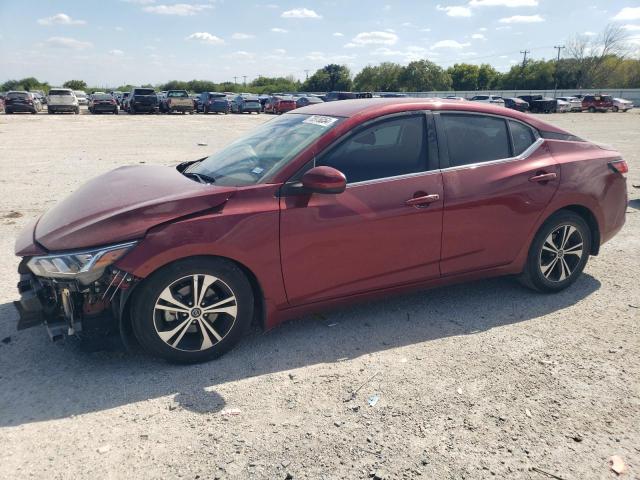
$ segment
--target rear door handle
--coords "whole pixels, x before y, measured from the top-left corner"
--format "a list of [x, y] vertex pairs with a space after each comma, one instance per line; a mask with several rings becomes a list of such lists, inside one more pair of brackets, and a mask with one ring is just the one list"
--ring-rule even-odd
[[529, 178], [529, 181], [534, 182], [546, 182], [557, 179], [557, 174], [553, 172], [550, 173], [544, 173], [538, 174]]
[[429, 194], [431, 195], [426, 195], [412, 198], [405, 201], [406, 206], [426, 206], [432, 203], [437, 202], [441, 197], [437, 194]]

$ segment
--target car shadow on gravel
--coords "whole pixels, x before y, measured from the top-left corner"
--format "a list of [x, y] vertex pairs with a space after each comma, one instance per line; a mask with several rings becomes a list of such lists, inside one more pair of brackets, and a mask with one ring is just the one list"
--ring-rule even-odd
[[348, 360], [364, 355], [451, 336], [470, 335], [494, 328], [525, 321], [555, 312], [575, 304], [600, 288], [600, 281], [585, 273], [571, 288], [551, 296], [531, 292], [507, 277], [391, 297], [297, 320], [266, 333], [255, 330], [246, 336], [238, 347], [218, 360], [200, 365], [182, 366], [171, 365], [142, 354], [128, 353], [119, 348], [91, 353], [72, 340], [51, 344], [42, 327], [15, 333], [16, 312], [11, 304], [0, 305], [0, 337], [11, 335], [10, 342], [0, 344], [0, 427], [69, 417], [109, 409], [164, 396], [174, 396], [167, 400], [167, 409], [182, 408], [199, 413], [213, 413], [225, 407], [225, 401], [215, 390], [216, 385], [307, 366]]

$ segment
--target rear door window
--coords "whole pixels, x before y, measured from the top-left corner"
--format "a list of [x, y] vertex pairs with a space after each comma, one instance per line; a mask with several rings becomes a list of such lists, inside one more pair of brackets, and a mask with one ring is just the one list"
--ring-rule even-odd
[[450, 166], [460, 166], [507, 158], [511, 157], [509, 135], [506, 122], [503, 118], [481, 115], [453, 114], [441, 114], [440, 116], [446, 135]]

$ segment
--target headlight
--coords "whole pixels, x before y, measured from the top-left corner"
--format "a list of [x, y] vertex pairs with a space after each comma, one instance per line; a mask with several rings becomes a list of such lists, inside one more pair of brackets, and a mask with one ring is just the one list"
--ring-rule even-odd
[[76, 279], [86, 285], [98, 279], [106, 267], [114, 263], [128, 252], [138, 242], [129, 242], [93, 250], [34, 257], [28, 261], [27, 266], [37, 276], [49, 278]]

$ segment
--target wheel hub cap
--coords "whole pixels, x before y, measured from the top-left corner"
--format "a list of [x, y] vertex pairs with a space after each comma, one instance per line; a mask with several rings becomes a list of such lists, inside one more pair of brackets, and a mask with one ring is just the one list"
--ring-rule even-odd
[[546, 280], [553, 282], [561, 282], [570, 277], [579, 265], [582, 259], [584, 253], [583, 248], [583, 238], [579, 230], [573, 225], [566, 224], [559, 226], [550, 233], [545, 240], [542, 247], [539, 258], [539, 266], [542, 273]]

